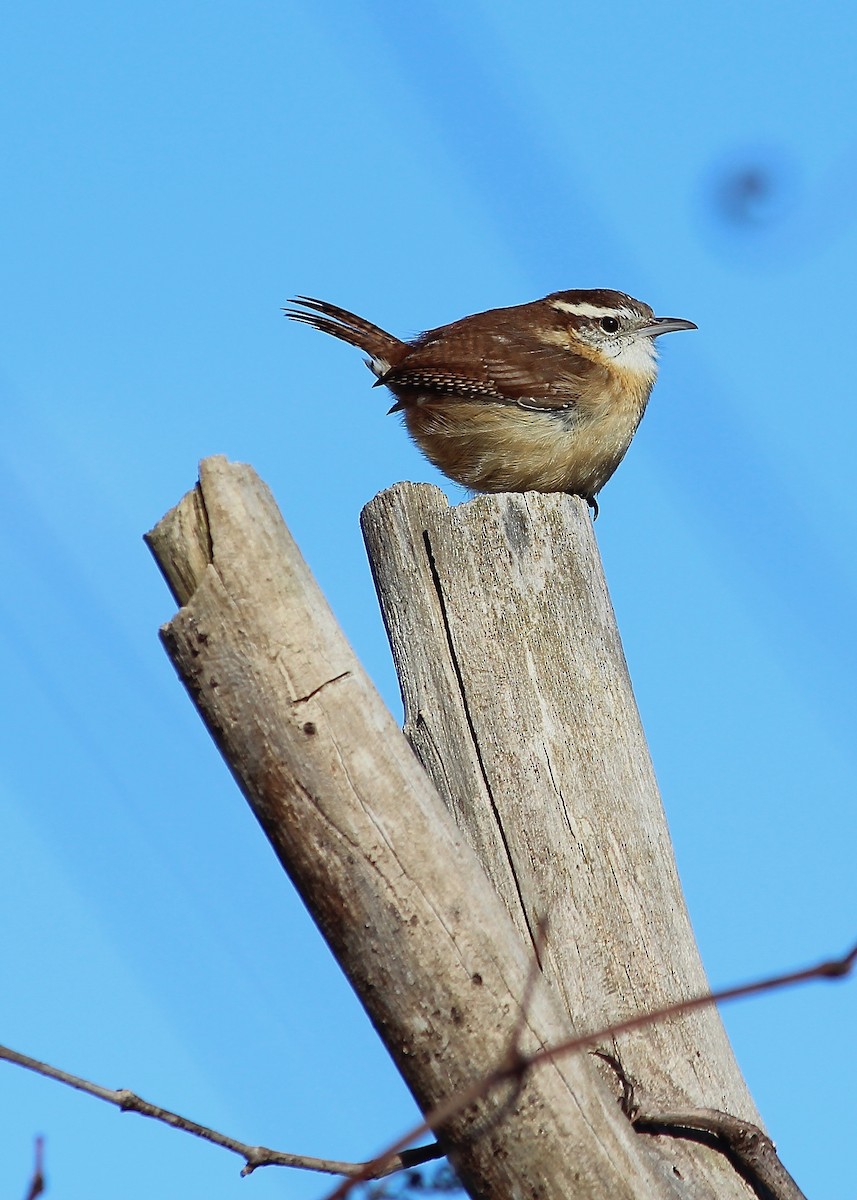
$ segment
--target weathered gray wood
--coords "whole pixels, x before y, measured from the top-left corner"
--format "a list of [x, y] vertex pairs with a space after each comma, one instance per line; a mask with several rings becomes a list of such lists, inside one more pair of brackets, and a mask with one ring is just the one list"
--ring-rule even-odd
[[[250, 469], [215, 457], [201, 464], [200, 484], [147, 538], [182, 608], [161, 632], [168, 653], [286, 870], [290, 874], [422, 1108], [456, 1093], [498, 1063], [509, 1047], [532, 957], [491, 883], [347, 644], [265, 487]], [[441, 1133], [472, 1196], [576, 1200], [733, 1196], [732, 1190], [700, 1190], [696, 1182], [679, 1180], [653, 1140], [634, 1135], [590, 1057], [551, 1063], [529, 1075], [520, 1097], [493, 1122], [504, 1098], [493, 1096], [450, 1121]], [[522, 1050], [558, 1042], [568, 1031], [568, 1019], [558, 996], [545, 984], [536, 987], [525, 1013]]]
[[[537, 494], [482, 496], [452, 509], [438, 488], [402, 483], [376, 497], [363, 512], [363, 529], [405, 702], [405, 733], [482, 862], [519, 929], [532, 931], [543, 916], [551, 923], [542, 965], [580, 1033], [709, 990], [680, 888], [668, 831], [586, 505], [573, 497]], [[707, 1009], [622, 1037], [613, 1050], [659, 1108], [711, 1107], [759, 1123], [716, 1010]], [[676, 1144], [671, 1151], [681, 1172], [720, 1171], [708, 1150]], [[735, 1178], [721, 1180], [717, 1196], [747, 1195]]]

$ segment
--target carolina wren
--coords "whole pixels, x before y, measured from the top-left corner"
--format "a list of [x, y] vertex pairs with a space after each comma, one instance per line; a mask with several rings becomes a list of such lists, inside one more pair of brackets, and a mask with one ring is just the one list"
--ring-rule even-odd
[[667, 332], [698, 328], [688, 320], [656, 317], [648, 305], [613, 290], [573, 290], [554, 293], [536, 302], [484, 311], [403, 341], [353, 313], [321, 300], [298, 296], [286, 315], [363, 349], [378, 386], [386, 385], [397, 399], [390, 412], [402, 412], [407, 431], [429, 460], [451, 479], [475, 491], [563, 491], [584, 497], [597, 516], [596, 496], [620, 463], [643, 416], [658, 370], [654, 339]]

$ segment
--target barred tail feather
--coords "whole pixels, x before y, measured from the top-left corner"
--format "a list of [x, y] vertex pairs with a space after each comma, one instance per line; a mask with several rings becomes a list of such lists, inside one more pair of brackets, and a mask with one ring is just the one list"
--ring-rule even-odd
[[387, 366], [390, 352], [401, 344], [400, 340], [377, 326], [353, 313], [327, 302], [303, 296], [299, 296], [290, 301], [290, 305], [297, 305], [301, 307], [289, 307], [283, 310], [290, 319], [308, 325], [357, 347], [367, 353], [373, 361]]

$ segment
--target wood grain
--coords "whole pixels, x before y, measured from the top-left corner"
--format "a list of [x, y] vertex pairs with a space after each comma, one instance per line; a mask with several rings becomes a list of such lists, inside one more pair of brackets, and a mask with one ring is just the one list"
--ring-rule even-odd
[[[464, 1087], [501, 1061], [518, 1018], [531, 956], [473, 853], [348, 645], [290, 536], [268, 491], [251, 469], [216, 458], [201, 463], [199, 486], [147, 538], [182, 607], [161, 632], [168, 653], [278, 856], [303, 897], [412, 1091], [424, 1110]], [[504, 1096], [485, 1098], [440, 1132], [472, 1196], [669, 1197], [685, 1195], [667, 1173], [658, 1150], [634, 1134], [589, 1057], [551, 1064], [531, 1075], [515, 1105], [503, 1108]], [[548, 988], [538, 988], [529, 1004], [524, 1023], [523, 1050], [559, 1040], [569, 1027], [562, 1006]]]
[[[518, 929], [529, 939], [541, 918], [549, 918], [549, 937], [542, 959], [544, 973], [561, 997], [575, 1029], [584, 1031], [709, 990], [677, 875], [672, 846], [587, 508], [579, 498], [537, 493], [481, 496], [452, 509], [438, 488], [401, 483], [375, 498], [362, 513], [364, 535], [403, 693], [406, 736], [478, 855]], [[760, 1123], [715, 1009], [706, 1009], [626, 1036], [612, 1049], [659, 1107], [674, 1109], [711, 1107]]]
[[[494, 496], [451, 510], [437, 490], [403, 485], [373, 501], [363, 521], [406, 698], [408, 743], [390, 716], [338, 627], [266, 488], [251, 469], [216, 457], [201, 463], [199, 484], [147, 537], [181, 609], [161, 632], [167, 652], [259, 821], [424, 1112], [483, 1076], [503, 1059], [519, 1024], [524, 1054], [621, 1015], [706, 987], [680, 892], [659, 801], [585, 509], [564, 497]], [[745, 1200], [750, 1192], [724, 1157], [708, 1147], [636, 1134], [615, 1100], [615, 1078], [589, 1055], [549, 1063], [528, 1075], [519, 1096], [488, 1095], [437, 1131], [472, 1196], [588, 1200]], [[755, 1115], [715, 1013], [629, 1038], [616, 1048], [626, 1066], [667, 1109], [717, 1107], [751, 1120]], [[533, 928], [544, 914], [551, 920], [541, 976], [521, 1011], [534, 956]], [[426, 763], [437, 789], [416, 759], [412, 744]]]

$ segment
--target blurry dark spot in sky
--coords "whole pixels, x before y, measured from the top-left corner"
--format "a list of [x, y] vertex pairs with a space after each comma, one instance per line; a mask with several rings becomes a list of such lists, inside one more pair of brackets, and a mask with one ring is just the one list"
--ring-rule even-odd
[[713, 160], [701, 179], [696, 199], [702, 235], [716, 254], [752, 268], [777, 269], [793, 266], [798, 258], [805, 258], [817, 245], [821, 231], [817, 227], [819, 213], [809, 211], [811, 206], [818, 208], [819, 196], [808, 197], [802, 165], [789, 150], [770, 145], [747, 145], [728, 150]]
[[754, 148], [732, 152], [713, 165], [704, 184], [705, 203], [709, 214], [723, 230], [743, 235], [768, 232], [788, 219], [796, 207], [798, 188], [798, 172], [796, 164], [785, 152], [770, 148]]

